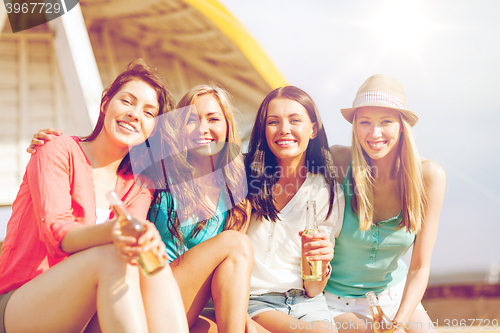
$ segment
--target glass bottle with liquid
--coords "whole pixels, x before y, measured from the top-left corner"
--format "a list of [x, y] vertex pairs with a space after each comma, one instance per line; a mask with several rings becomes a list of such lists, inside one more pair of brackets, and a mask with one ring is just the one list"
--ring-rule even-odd
[[[323, 273], [322, 270], [322, 261], [309, 261], [310, 256], [304, 255], [304, 240], [302, 237], [302, 255], [301, 262], [302, 278], [307, 281], [321, 281]], [[316, 214], [316, 201], [307, 201], [306, 224], [303, 234], [304, 235], [314, 234], [320, 231], [319, 230], [317, 225]]]
[[[137, 219], [131, 216], [129, 212], [126, 209], [124, 204], [113, 190], [107, 194], [107, 197], [111, 207], [115, 213], [119, 222], [121, 231], [124, 236], [131, 236], [137, 239], [146, 231], [145, 225]], [[156, 248], [146, 252], [141, 252], [139, 255], [139, 266], [145, 275], [154, 275], [163, 269], [166, 264], [166, 259], [162, 257], [158, 259], [158, 249]]]
[[395, 329], [392, 320], [384, 313], [379, 304], [378, 298], [373, 291], [365, 293], [372, 313], [373, 319], [373, 327], [374, 333], [392, 333]]

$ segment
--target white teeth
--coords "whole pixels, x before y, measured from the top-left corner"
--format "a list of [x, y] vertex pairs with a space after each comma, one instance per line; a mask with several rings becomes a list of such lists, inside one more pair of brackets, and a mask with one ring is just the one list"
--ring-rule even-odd
[[382, 148], [385, 144], [385, 142], [378, 142], [374, 143], [369, 143], [370, 146], [377, 149], [380, 148]]
[[196, 140], [194, 141], [198, 144], [208, 144], [212, 142], [212, 140], [208, 139], [204, 139], [206, 140]]
[[280, 145], [286, 145], [295, 143], [296, 142], [291, 140], [289, 141], [278, 141], [277, 144]]
[[124, 122], [119, 122], [119, 125], [129, 130], [130, 131], [135, 132], [135, 128], [129, 124]]

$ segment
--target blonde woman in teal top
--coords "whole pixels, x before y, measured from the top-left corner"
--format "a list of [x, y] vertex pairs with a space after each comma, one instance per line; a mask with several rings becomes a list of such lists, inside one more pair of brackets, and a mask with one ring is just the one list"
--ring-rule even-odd
[[[325, 296], [340, 333], [344, 333], [353, 329], [357, 332], [372, 332], [371, 313], [364, 293], [373, 290], [377, 294], [383, 310], [398, 325], [397, 332], [435, 332], [430, 319], [420, 303], [428, 282], [431, 256], [437, 233], [440, 212], [445, 193], [446, 177], [444, 170], [436, 163], [419, 157], [410, 129], [419, 121], [417, 114], [407, 109], [405, 91], [401, 84], [393, 78], [383, 75], [374, 75], [366, 80], [357, 92], [352, 108], [342, 110], [343, 117], [353, 124], [353, 147], [331, 146], [335, 164], [339, 171], [339, 181], [343, 182], [346, 204], [342, 231], [336, 241], [331, 276], [325, 288]], [[413, 244], [413, 250], [410, 264], [407, 268], [401, 258]]]
[[[237, 126], [234, 117], [234, 111], [227, 92], [219, 87], [212, 85], [199, 85], [186, 92], [177, 105], [177, 109], [167, 116], [161, 142], [162, 154], [160, 168], [153, 179], [161, 181], [155, 187], [165, 189], [156, 193], [148, 218], [155, 223], [167, 247], [172, 271], [179, 285], [191, 332], [204, 331], [203, 326], [217, 326], [217, 332], [245, 332], [254, 329], [253, 322], [247, 314], [250, 280], [253, 263], [253, 252], [251, 242], [246, 233], [250, 208], [246, 195], [246, 180]], [[210, 297], [214, 302], [215, 317], [207, 318], [200, 315]]]

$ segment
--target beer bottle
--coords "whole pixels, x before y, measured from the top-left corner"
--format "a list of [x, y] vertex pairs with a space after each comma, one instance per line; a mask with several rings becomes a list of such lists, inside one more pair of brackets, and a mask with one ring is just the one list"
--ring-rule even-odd
[[393, 321], [384, 313], [379, 304], [378, 298], [373, 291], [365, 293], [372, 313], [373, 319], [373, 329], [375, 333], [391, 333], [395, 330], [395, 326], [393, 325]]
[[[117, 217], [121, 231], [124, 236], [131, 236], [137, 239], [146, 231], [145, 225], [137, 219], [131, 216], [129, 212], [126, 209], [124, 204], [113, 190], [107, 194], [110, 205]], [[139, 266], [145, 275], [153, 275], [163, 269], [166, 264], [166, 259], [162, 257], [158, 259], [158, 249], [154, 248], [147, 252], [140, 252], [139, 257]]]
[[[307, 281], [321, 281], [323, 272], [322, 271], [322, 261], [310, 261], [308, 256], [304, 256], [304, 238], [302, 238], [302, 255], [301, 262], [302, 278]], [[303, 235], [314, 234], [319, 232], [316, 217], [316, 201], [307, 201], [306, 223], [305, 230], [303, 231]]]

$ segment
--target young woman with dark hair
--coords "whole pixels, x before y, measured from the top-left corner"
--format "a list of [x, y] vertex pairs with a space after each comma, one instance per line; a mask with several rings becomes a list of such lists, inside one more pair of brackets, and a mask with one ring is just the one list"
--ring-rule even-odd
[[[147, 166], [141, 165], [137, 170], [141, 170], [153, 183], [156, 190], [148, 217], [157, 227], [165, 244], [172, 271], [179, 285], [191, 332], [206, 331], [208, 326], [221, 332], [254, 332], [257, 326], [247, 314], [250, 277], [253, 261], [252, 245], [246, 233], [250, 208], [246, 195], [246, 179], [240, 147], [241, 143], [229, 94], [223, 89], [214, 85], [200, 85], [191, 89], [181, 98], [176, 110], [168, 112], [160, 118], [157, 132], [148, 142], [151, 151], [146, 160], [152, 159], [157, 162]], [[43, 132], [55, 132], [49, 129], [38, 132], [30, 147], [43, 143], [47, 137]], [[200, 315], [210, 298], [213, 299], [215, 314]], [[140, 159], [131, 151], [135, 161]]]
[[160, 235], [152, 223], [144, 221], [147, 231], [138, 239], [121, 235], [118, 223], [110, 211], [106, 194], [111, 190], [115, 191], [136, 218], [144, 220], [152, 199], [152, 191], [137, 186], [127, 162], [129, 147], [143, 143], [156, 129], [156, 117], [172, 109], [173, 101], [161, 78], [144, 61], [133, 61], [103, 94], [98, 124], [92, 134], [84, 139], [66, 136], [54, 137], [30, 158], [18, 195], [14, 203], [0, 260], [0, 332], [80, 332], [98, 323], [103, 332], [164, 332], [168, 330], [187, 333], [187, 324], [178, 287], [169, 266], [153, 276], [147, 276], [139, 272], [136, 262], [140, 252], [158, 248], [158, 256], [165, 255]]
[[[330, 273], [329, 262], [333, 256], [334, 239], [340, 230], [343, 208], [342, 194], [338, 186], [326, 136], [321, 119], [314, 103], [309, 95], [297, 87], [288, 86], [276, 89], [266, 96], [258, 111], [249, 144], [249, 151], [245, 159], [249, 191], [248, 197], [253, 209], [248, 230], [255, 251], [255, 261], [251, 280], [249, 314], [255, 321], [271, 332], [295, 332], [303, 328], [309, 332], [336, 332], [335, 326], [322, 293]], [[322, 261], [323, 275], [321, 281], [306, 281], [302, 279], [300, 266], [302, 246], [301, 237], [304, 241], [304, 251], [314, 261]], [[306, 204], [310, 200], [316, 201], [320, 232], [312, 235], [301, 234], [305, 228]]]

